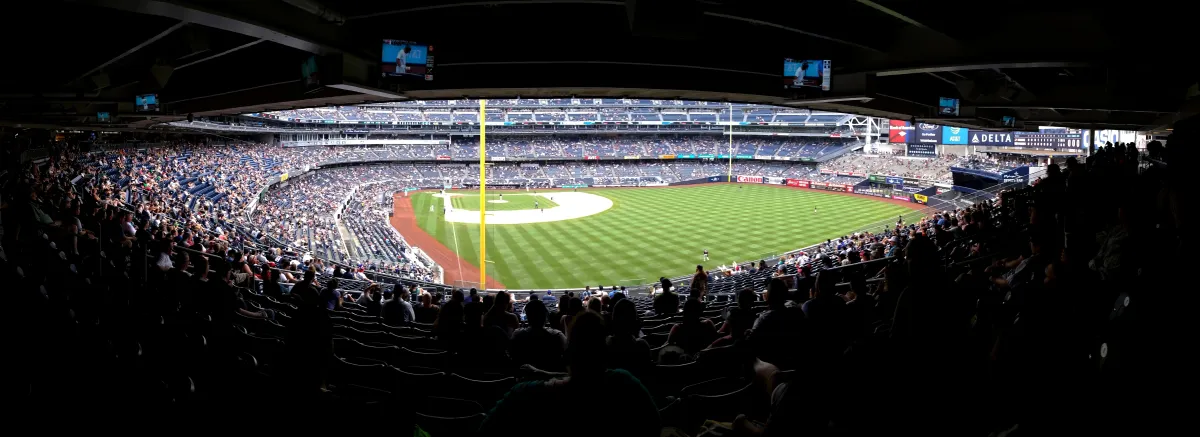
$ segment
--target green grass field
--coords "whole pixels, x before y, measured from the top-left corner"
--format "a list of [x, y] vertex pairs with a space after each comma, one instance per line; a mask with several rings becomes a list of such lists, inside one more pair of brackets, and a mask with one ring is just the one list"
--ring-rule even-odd
[[[487, 210], [494, 210], [499, 211], [535, 209], [535, 204], [541, 208], [549, 208], [559, 206], [549, 199], [540, 195], [506, 192], [501, 200], [500, 193], [488, 193], [488, 199]], [[472, 211], [479, 211], [479, 196], [475, 194], [463, 194], [465, 195], [452, 197], [451, 202], [453, 208]]]
[[[597, 189], [579, 190], [607, 197], [615, 203], [611, 209], [592, 216], [560, 222], [487, 226], [488, 262], [487, 273], [509, 288], [568, 288], [589, 285], [633, 285], [653, 282], [662, 276], [673, 277], [691, 273], [698, 263], [708, 267], [760, 259], [857, 231], [871, 224], [873, 232], [894, 224], [897, 216], [904, 213], [907, 223], [920, 215], [914, 210], [869, 198], [761, 185], [716, 184], [691, 187], [669, 187], [646, 189]], [[418, 225], [468, 262], [478, 265], [479, 229], [478, 224], [452, 224], [442, 220], [442, 200], [427, 193], [417, 193], [412, 199]], [[710, 262], [702, 262], [702, 250], [710, 250]], [[472, 197], [474, 209], [478, 208], [478, 197]], [[516, 205], [518, 196], [512, 196], [510, 205]], [[426, 213], [432, 203], [436, 212]]]

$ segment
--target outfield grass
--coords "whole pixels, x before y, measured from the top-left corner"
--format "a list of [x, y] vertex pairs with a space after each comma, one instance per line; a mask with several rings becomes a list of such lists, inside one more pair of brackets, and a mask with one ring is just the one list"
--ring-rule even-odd
[[[541, 208], [551, 208], [559, 205], [545, 196], [512, 192], [505, 192], [502, 199], [499, 193], [488, 193], [487, 210], [492, 211], [526, 210], [535, 209], [535, 204]], [[453, 208], [461, 210], [479, 211], [479, 194], [466, 194], [450, 197]]]
[[[897, 216], [905, 213], [907, 223], [918, 213], [905, 207], [868, 198], [762, 185], [716, 184], [691, 187], [671, 187], [640, 189], [594, 189], [580, 190], [610, 198], [615, 204], [610, 210], [588, 217], [557, 222], [514, 225], [489, 225], [487, 231], [488, 255], [487, 273], [509, 288], [560, 288], [642, 284], [655, 281], [661, 276], [673, 277], [691, 273], [698, 263], [710, 268], [736, 261], [756, 260], [857, 231], [871, 224], [873, 232], [894, 224]], [[478, 224], [452, 224], [442, 220], [442, 200], [425, 192], [412, 197], [418, 225], [469, 262], [478, 265]], [[709, 249], [712, 261], [702, 262], [702, 250]], [[438, 206], [428, 214], [430, 204]]]

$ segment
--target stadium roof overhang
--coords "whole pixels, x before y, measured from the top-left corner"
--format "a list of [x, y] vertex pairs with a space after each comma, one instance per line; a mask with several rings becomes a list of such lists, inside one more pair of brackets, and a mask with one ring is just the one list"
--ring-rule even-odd
[[[1027, 124], [1126, 129], [1157, 128], [1196, 111], [1196, 98], [1187, 94], [1198, 76], [1176, 53], [1187, 53], [1186, 14], [1163, 13], [1142, 2], [1140, 11], [1075, 1], [1062, 4], [1014, 0], [992, 10], [948, 0], [909, 1], [753, 2], [722, 0], [611, 1], [607, 0], [522, 0], [473, 2], [280, 0], [250, 2], [159, 0], [53, 0], [25, 5], [12, 13], [19, 25], [5, 29], [7, 40], [24, 42], [9, 57], [22, 67], [5, 69], [0, 85], [0, 124], [31, 124], [82, 127], [142, 127], [186, 117], [392, 100], [476, 97], [637, 97], [770, 103], [883, 117], [935, 119], [937, 97], [961, 97], [965, 116], [940, 123], [983, 127], [994, 126], [1002, 116], [1013, 116]], [[433, 82], [381, 83], [377, 77], [380, 39], [407, 39], [437, 44], [437, 74]], [[833, 88], [824, 94], [787, 94], [780, 86], [782, 57], [833, 60]], [[336, 71], [323, 70], [323, 88], [306, 91], [300, 84], [300, 63], [314, 55], [337, 65]], [[136, 113], [134, 95], [157, 92], [164, 108], [158, 113]], [[107, 125], [94, 120], [98, 111], [114, 112], [119, 120]], [[54, 31], [47, 33], [45, 17], [53, 17]]]

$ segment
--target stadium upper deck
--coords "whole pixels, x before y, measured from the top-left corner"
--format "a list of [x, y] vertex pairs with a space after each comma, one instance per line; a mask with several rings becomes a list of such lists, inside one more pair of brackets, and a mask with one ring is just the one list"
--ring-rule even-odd
[[[733, 123], [810, 126], [837, 126], [855, 116], [848, 114], [821, 112], [764, 105], [682, 100], [576, 99], [510, 99], [488, 100], [487, 123], [556, 123], [563, 124], [605, 122], [640, 124], [682, 123], [701, 123], [720, 124]], [[350, 106], [300, 109], [246, 114], [252, 117], [301, 123], [372, 124], [389, 123], [473, 123], [479, 120], [479, 100], [431, 100]]]

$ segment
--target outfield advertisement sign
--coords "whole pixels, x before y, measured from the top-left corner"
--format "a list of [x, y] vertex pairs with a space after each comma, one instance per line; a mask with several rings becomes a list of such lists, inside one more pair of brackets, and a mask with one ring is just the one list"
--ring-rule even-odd
[[[688, 157], [704, 159], [711, 159], [715, 158], [715, 155], [709, 154], [701, 154], [697, 155], [687, 155]], [[723, 157], [728, 157], [728, 155], [723, 155]], [[684, 155], [680, 155], [681, 157]]]
[[915, 130], [917, 140], [909, 142], [915, 143], [938, 144], [942, 142], [942, 133], [941, 126], [929, 123], [918, 123]]
[[786, 179], [785, 185], [793, 187], [809, 188], [809, 181], [805, 180], [790, 179]]
[[747, 176], [739, 175], [735, 177], [737, 182], [748, 183], [763, 183], [765, 179], [761, 176]]
[[[735, 156], [736, 159], [753, 159], [756, 157], [753, 155], [742, 155], [740, 154]], [[728, 155], [726, 155], [722, 157], [728, 157]]]
[[641, 159], [641, 156], [635, 155], [627, 155], [623, 157], [623, 158], [628, 160], [631, 159], [637, 160], [635, 159]]
[[784, 178], [780, 177], [766, 177], [764, 183], [771, 184], [780, 185], [784, 184]]
[[900, 177], [886, 176], [884, 179], [886, 184], [893, 185], [904, 185], [904, 179]]
[[821, 169], [818, 169], [819, 174], [834, 174], [834, 171], [829, 169], [823, 168], [819, 168]]
[[694, 159], [698, 157], [697, 155], [693, 154], [678, 154], [677, 153], [676, 158], [681, 159]]
[[676, 159], [676, 155], [659, 155], [659, 159]]
[[893, 194], [892, 199], [897, 200], [905, 201], [909, 201], [909, 197], [907, 196], [900, 196], [894, 195]]
[[949, 145], [963, 145], [968, 144], [969, 129], [967, 128], [954, 127], [950, 126], [942, 126], [942, 144]]
[[1001, 146], [1013, 146], [1014, 142], [1014, 138], [1011, 132], [970, 131], [968, 136], [970, 145]]
[[753, 159], [760, 160], [772, 160], [773, 156], [769, 155], [755, 155], [754, 154]]
[[436, 160], [441, 161], [448, 161], [452, 159], [451, 156], [443, 155], [438, 155], [436, 158]]
[[586, 155], [582, 158], [585, 160], [598, 160], [600, 159], [599, 156], [593, 155]]
[[922, 204], [926, 204], [928, 201], [928, 196], [921, 194], [912, 194], [913, 198], [916, 203]]

